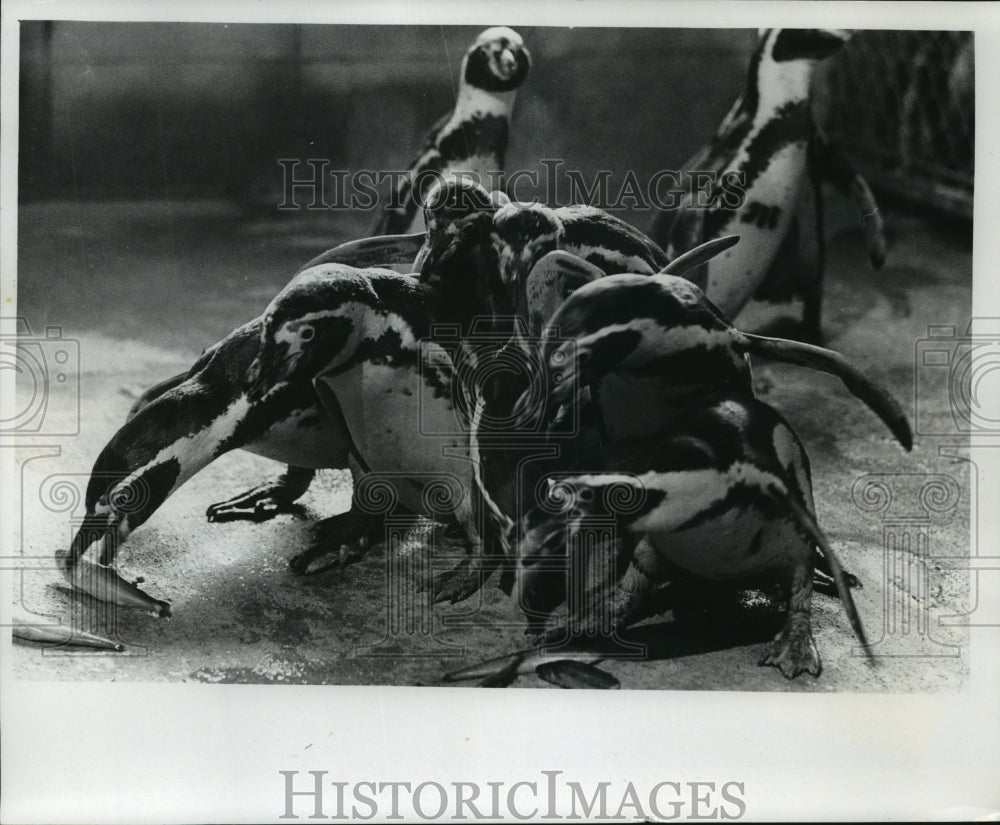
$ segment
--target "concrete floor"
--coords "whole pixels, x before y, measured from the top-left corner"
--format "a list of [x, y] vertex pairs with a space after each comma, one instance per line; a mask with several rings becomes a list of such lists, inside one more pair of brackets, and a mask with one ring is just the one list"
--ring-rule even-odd
[[[286, 562], [306, 542], [311, 519], [344, 510], [349, 502], [350, 479], [344, 472], [324, 472], [302, 500], [302, 512], [263, 523], [208, 524], [204, 507], [260, 482], [281, 469], [274, 462], [236, 452], [224, 457], [187, 483], [123, 547], [118, 560], [123, 574], [173, 605], [173, 619], [161, 620], [123, 609], [116, 630], [128, 649], [122, 654], [53, 651], [27, 644], [15, 647], [13, 672], [23, 679], [355, 684], [437, 684], [445, 671], [524, 646], [520, 619], [500, 590], [490, 588], [471, 604], [425, 610], [430, 632], [387, 636], [386, 550], [378, 547], [357, 565], [304, 578], [291, 575]], [[247, 218], [217, 203], [49, 203], [24, 206], [20, 211], [18, 311], [38, 334], [52, 324], [80, 343], [79, 434], [24, 438], [18, 451], [22, 520], [15, 552], [42, 559], [18, 574], [15, 600], [26, 610], [66, 622], [97, 617], [93, 604], [75, 604], [46, 560], [68, 541], [83, 504], [59, 497], [63, 481], [81, 493], [95, 457], [123, 420], [136, 395], [152, 383], [188, 367], [203, 348], [258, 313], [300, 264], [318, 251], [365, 230], [348, 215], [300, 214], [271, 219]], [[824, 596], [814, 598], [814, 633], [825, 666], [821, 676], [785, 680], [775, 669], [756, 667], [769, 628], [753, 624], [712, 633], [674, 624], [668, 611], [633, 631], [632, 639], [647, 644], [647, 659], [603, 664], [628, 688], [717, 689], [784, 691], [928, 691], [960, 687], [967, 673], [967, 633], [960, 626], [939, 627], [939, 617], [964, 613], [970, 603], [968, 573], [936, 563], [932, 556], [968, 553], [970, 490], [968, 464], [938, 453], [942, 445], [963, 443], [960, 435], [918, 437], [913, 453], [905, 455], [875, 418], [833, 380], [804, 370], [761, 363], [754, 366], [763, 397], [791, 421], [811, 454], [819, 519], [844, 562], [866, 585], [854, 594], [864, 623], [880, 657], [877, 668], [852, 655], [854, 640], [839, 602]], [[873, 274], [864, 260], [859, 234], [849, 220], [836, 221], [830, 234], [825, 327], [827, 342], [890, 386], [908, 412], [914, 405], [915, 346], [931, 324], [954, 324], [963, 332], [971, 312], [971, 243], [963, 234], [899, 211], [890, 215], [891, 245], [887, 267]], [[883, 536], [915, 513], [929, 539], [931, 559], [916, 560], [908, 571], [883, 572]], [[920, 420], [950, 427], [946, 369], [921, 375]], [[896, 497], [889, 512], [864, 511], [851, 499], [854, 482], [867, 473], [886, 474]], [[922, 508], [917, 495], [926, 473], [951, 476], [961, 493], [953, 508], [939, 514]], [[46, 431], [73, 431], [78, 409], [71, 384], [54, 388], [46, 419]], [[418, 526], [398, 553], [414, 553], [424, 529]], [[752, 331], [762, 319], [744, 316], [739, 326]], [[547, 686], [534, 676], [524, 676], [517, 686]], [[405, 595], [423, 603], [410, 582]]]

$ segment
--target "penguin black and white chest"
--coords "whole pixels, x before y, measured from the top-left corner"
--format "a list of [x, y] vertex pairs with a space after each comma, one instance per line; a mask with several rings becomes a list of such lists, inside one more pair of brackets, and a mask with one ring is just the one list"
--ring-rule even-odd
[[355, 270], [348, 266], [324, 265], [298, 274], [274, 300], [264, 315], [261, 351], [250, 371], [250, 399], [266, 398], [273, 388], [287, 382], [311, 381], [324, 407], [343, 420], [352, 441], [352, 449], [363, 470], [394, 476], [397, 496], [413, 512], [428, 514], [425, 488], [436, 479], [450, 484], [464, 495], [456, 496], [454, 518], [474, 537], [468, 491], [472, 478], [472, 464], [467, 460], [468, 438], [460, 401], [456, 397], [450, 354], [429, 339], [432, 326], [440, 316], [440, 303], [436, 291], [406, 275], [379, 269]]
[[[399, 181], [374, 228], [374, 234], [393, 234], [421, 231], [424, 227], [421, 198], [414, 194], [414, 183], [428, 185], [437, 177], [461, 173], [492, 188], [491, 179], [498, 187], [507, 148], [511, 116], [517, 91], [527, 76], [531, 63], [530, 55], [518, 33], [508, 27], [495, 27], [484, 30], [477, 38], [463, 58], [454, 109], [437, 123], [426, 137], [420, 153], [409, 166], [407, 177]], [[425, 172], [428, 180], [417, 180]]]
[[[810, 108], [810, 84], [816, 63], [840, 50], [851, 34], [844, 30], [764, 29], [750, 63], [745, 91], [727, 115], [709, 146], [688, 161], [685, 168], [717, 173], [718, 178], [712, 195], [719, 200], [707, 209], [697, 209], [688, 199], [678, 212], [662, 212], [652, 233], [672, 258], [704, 241], [727, 234], [740, 235], [739, 245], [713, 259], [707, 266], [706, 294], [729, 317], [734, 318], [755, 293], [774, 262], [793, 223], [797, 207], [810, 179], [809, 153], [816, 132]], [[723, 188], [723, 181], [728, 181], [729, 191]]]

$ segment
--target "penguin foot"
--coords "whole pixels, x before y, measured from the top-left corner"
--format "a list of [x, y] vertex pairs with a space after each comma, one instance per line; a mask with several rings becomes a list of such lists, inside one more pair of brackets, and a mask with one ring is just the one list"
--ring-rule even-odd
[[334, 567], [345, 566], [359, 562], [365, 555], [369, 548], [368, 540], [362, 536], [355, 541], [334, 547], [326, 546], [314, 546], [292, 557], [289, 561], [290, 570], [297, 575], [313, 575]]
[[[837, 590], [835, 581], [831, 575], [825, 571], [818, 568], [814, 568], [813, 579], [813, 590], [835, 598], [839, 598], [839, 594]], [[863, 588], [863, 584], [859, 578], [845, 569], [843, 572], [845, 582], [849, 588]]]
[[264, 521], [284, 512], [303, 514], [303, 509], [293, 503], [306, 492], [315, 474], [313, 469], [289, 466], [284, 474], [273, 480], [232, 498], [209, 506], [206, 511], [208, 522], [223, 522], [237, 520]]
[[290, 569], [297, 575], [310, 575], [322, 572], [333, 567], [346, 566], [360, 561], [371, 547], [369, 537], [365, 532], [362, 524], [356, 523], [351, 512], [318, 521], [313, 528], [313, 537], [309, 548], [291, 558], [289, 562]]
[[456, 567], [433, 576], [431, 583], [432, 597], [434, 603], [448, 602], [454, 604], [465, 600], [480, 590], [489, 574], [478, 564], [474, 564], [470, 561], [463, 561]]
[[822, 667], [818, 651], [808, 623], [804, 622], [789, 621], [757, 663], [761, 666], [767, 665], [777, 667], [787, 679], [792, 679], [805, 671], [816, 677], [820, 675]]
[[293, 503], [283, 492], [281, 488], [274, 484], [265, 484], [230, 499], [210, 505], [206, 511], [207, 521], [215, 523], [243, 520], [262, 522], [268, 520], [281, 513], [304, 513], [303, 508]]

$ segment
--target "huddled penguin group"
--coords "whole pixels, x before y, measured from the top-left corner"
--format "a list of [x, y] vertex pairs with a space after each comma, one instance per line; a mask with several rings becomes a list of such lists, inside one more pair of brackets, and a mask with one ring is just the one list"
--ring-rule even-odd
[[[718, 582], [737, 594], [760, 590], [785, 614], [784, 626], [759, 659], [789, 677], [821, 671], [809, 615], [813, 589], [839, 594], [855, 635], [867, 644], [849, 589], [859, 581], [843, 569], [816, 518], [807, 452], [787, 420], [754, 394], [749, 358], [763, 357], [830, 373], [877, 415], [906, 450], [913, 443], [910, 427], [895, 398], [836, 353], [812, 344], [744, 333], [730, 321], [794, 251], [797, 202], [809, 184], [818, 198], [821, 176], [832, 179], [866, 211], [871, 263], [880, 265], [886, 253], [881, 224], [868, 186], [819, 136], [809, 114], [809, 77], [815, 62], [835, 52], [849, 33], [830, 30], [766, 30], [752, 59], [747, 86], [712, 142], [688, 167], [741, 174], [747, 198], [738, 208], [682, 209], [656, 222], [651, 236], [590, 204], [554, 206], [513, 202], [499, 185], [514, 99], [530, 70], [530, 54], [516, 31], [500, 26], [483, 31], [463, 58], [454, 110], [439, 122], [384, 207], [372, 237], [343, 243], [308, 262], [258, 316], [206, 350], [189, 371], [147, 390], [98, 457], [86, 494], [86, 518], [61, 560], [72, 585], [94, 597], [169, 617], [172, 606], [120, 577], [114, 564], [121, 545], [180, 485], [225, 452], [241, 448], [289, 465], [280, 478], [208, 508], [209, 520], [269, 518], [302, 496], [318, 468], [351, 469], [356, 497], [349, 511], [317, 523], [314, 541], [291, 560], [299, 574], [353, 561], [382, 535], [382, 518], [356, 500], [367, 476], [392, 479], [400, 506], [442, 524], [464, 551], [463, 560], [431, 581], [435, 600], [462, 601], [494, 576], [524, 614], [533, 647], [445, 675], [500, 686], [529, 671], [562, 686], [615, 687], [618, 681], [593, 665], [605, 654], [584, 644], [603, 634], [617, 636], [648, 611], [658, 588]], [[815, 270], [807, 279], [805, 337], [819, 338], [819, 278]], [[449, 496], [428, 493], [441, 478], [451, 484]]]

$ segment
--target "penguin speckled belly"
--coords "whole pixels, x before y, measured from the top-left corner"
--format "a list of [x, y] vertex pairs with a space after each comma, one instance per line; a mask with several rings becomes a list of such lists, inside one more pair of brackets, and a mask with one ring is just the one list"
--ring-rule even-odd
[[410, 164], [408, 177], [400, 179], [373, 230], [373, 234], [393, 234], [423, 230], [423, 216], [420, 211], [420, 199], [413, 191], [413, 184], [422, 173], [470, 173], [481, 182], [503, 171], [511, 115], [517, 90], [526, 78], [531, 64], [530, 55], [519, 35], [508, 27], [494, 27], [482, 31], [463, 58], [455, 108], [432, 128], [418, 157]]
[[884, 225], [868, 185], [839, 152], [821, 138], [812, 119], [809, 87], [815, 63], [837, 52], [851, 35], [845, 30], [764, 29], [750, 63], [746, 88], [719, 128], [711, 143], [685, 164], [686, 170], [717, 173], [710, 209], [693, 208], [689, 199], [678, 211], [661, 213], [654, 226], [653, 237], [673, 255], [719, 235], [734, 234], [741, 236], [741, 245], [707, 264], [706, 294], [728, 317], [735, 317], [765, 281], [795, 267], [798, 225], [795, 213], [808, 182], [812, 187], [817, 209], [818, 268], [804, 279], [803, 333], [810, 340], [819, 340], [823, 250], [821, 178], [825, 178], [855, 202], [864, 222], [869, 259], [876, 270], [882, 265], [885, 255]]
[[[468, 422], [450, 354], [433, 340], [431, 330], [446, 314], [439, 291], [408, 276], [383, 269], [354, 270], [348, 267], [332, 265], [313, 268], [297, 276], [272, 302], [264, 316], [261, 350], [249, 374], [251, 399], [264, 399], [286, 382], [311, 382], [324, 406], [341, 417], [350, 436], [352, 451], [363, 471], [392, 479], [400, 500], [409, 510], [456, 525], [472, 558], [481, 555], [473, 464], [469, 456]], [[477, 568], [467, 576], [445, 572], [434, 581], [434, 599], [460, 601], [482, 586]], [[458, 492], [449, 508], [429, 509], [427, 485], [440, 480]]]
[[[675, 575], [677, 568], [701, 579], [758, 586], [779, 585], [786, 599], [787, 617], [783, 628], [761, 658], [760, 665], [774, 665], [789, 679], [805, 671], [819, 676], [822, 664], [812, 635], [810, 614], [814, 558], [826, 559], [854, 632], [867, 650], [867, 642], [840, 564], [816, 522], [807, 456], [798, 438], [781, 416], [761, 401], [727, 392], [702, 397], [677, 411], [657, 438], [618, 443], [607, 464], [615, 469], [552, 478], [551, 502], [542, 502], [520, 522], [515, 597], [535, 625], [567, 596], [573, 602], [567, 627], [544, 637], [548, 640], [594, 632], [595, 617], [606, 632], [626, 627], [637, 615], [652, 588]], [[616, 523], [617, 547], [586, 541], [588, 526], [610, 518]], [[593, 565], [593, 554], [612, 556]]]

